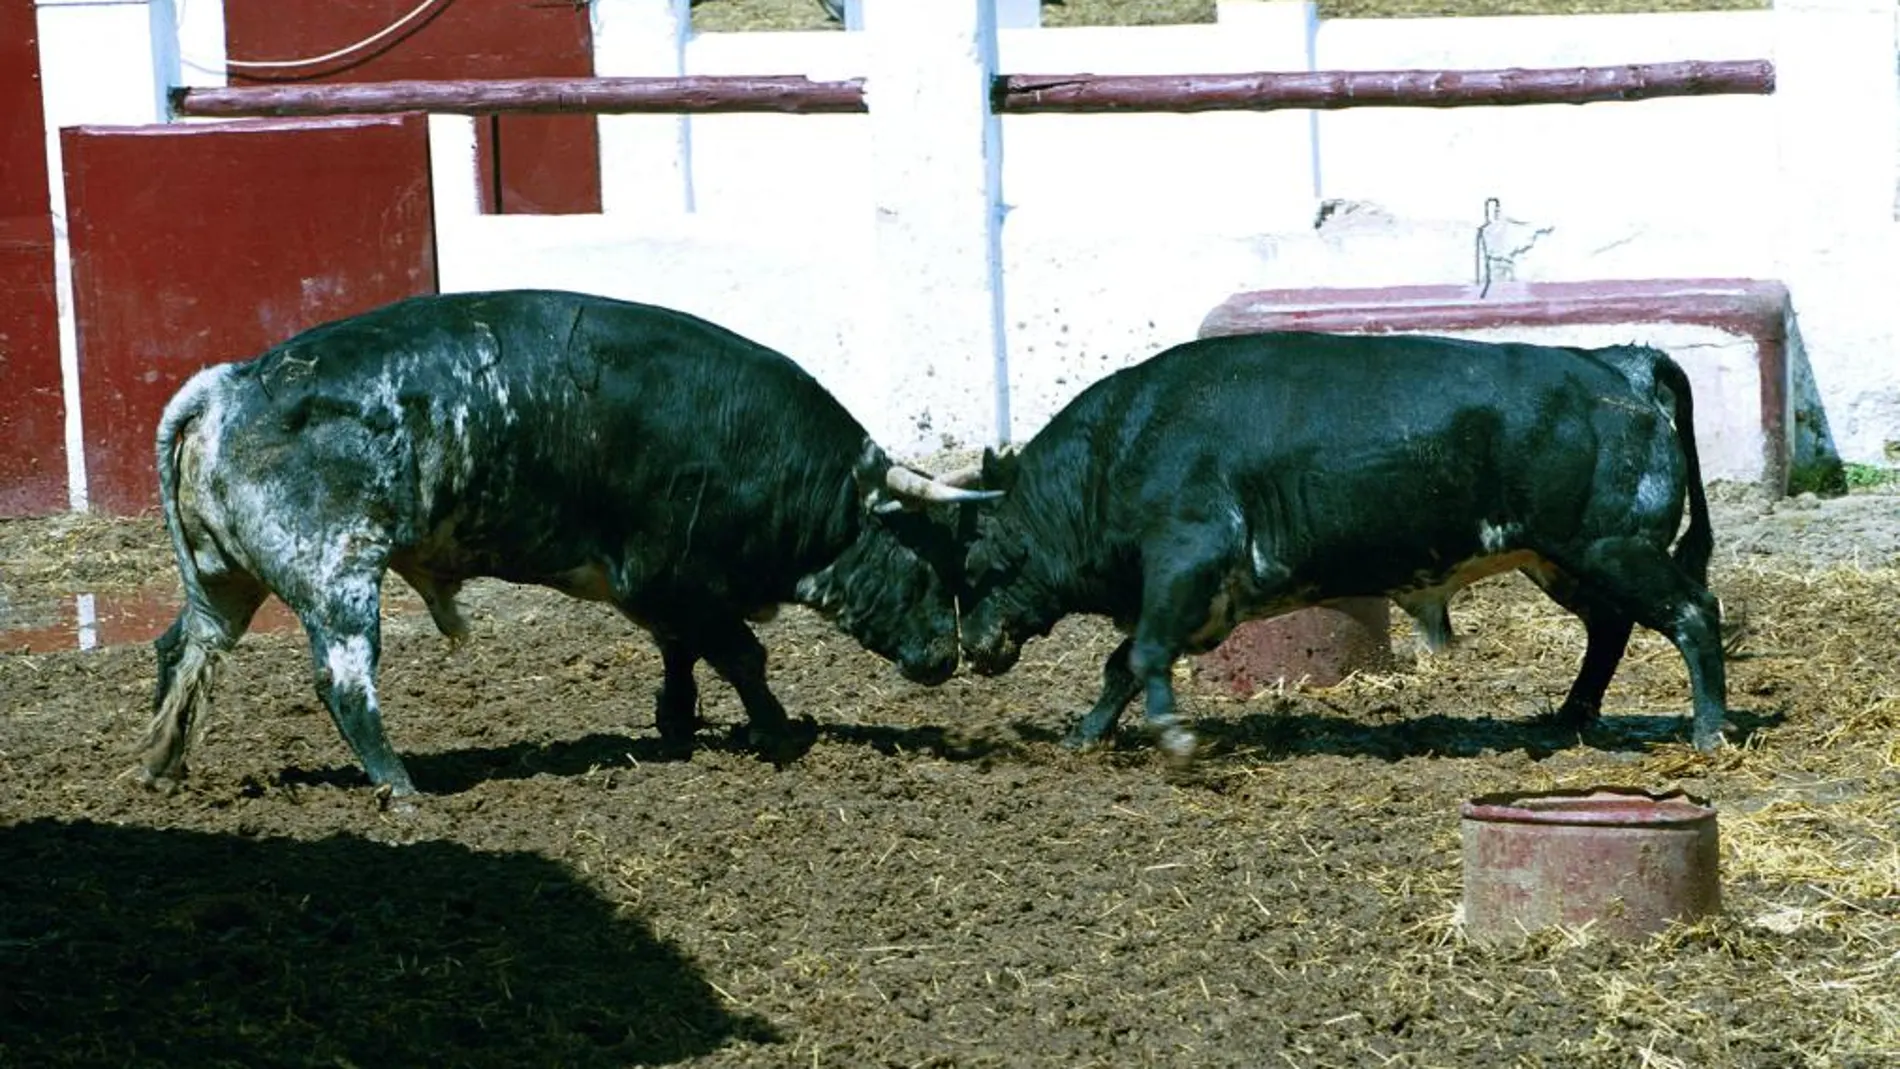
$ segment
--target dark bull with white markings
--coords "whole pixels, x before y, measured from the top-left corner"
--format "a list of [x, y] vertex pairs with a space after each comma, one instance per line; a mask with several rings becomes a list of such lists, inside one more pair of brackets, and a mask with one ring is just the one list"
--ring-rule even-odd
[[[1348, 597], [1388, 596], [1413, 616], [1435, 649], [1450, 640], [1447, 600], [1464, 584], [1517, 568], [1587, 625], [1587, 652], [1558, 718], [1574, 728], [1593, 722], [1635, 622], [1668, 636], [1686, 661], [1693, 694], [1693, 741], [1705, 751], [1721, 743], [1726, 710], [1718, 604], [1705, 585], [1713, 537], [1695, 452], [1688, 378], [1666, 354], [1647, 348], [1572, 349], [1420, 337], [1277, 333], [1204, 339], [1182, 345], [1092, 384], [1015, 455], [986, 457], [982, 485], [1007, 492], [1000, 503], [984, 507], [967, 560], [962, 642], [973, 669], [995, 675], [1015, 664], [1023, 644], [1071, 612], [1108, 615], [1128, 637], [1107, 659], [1100, 699], [1071, 732], [1072, 745], [1104, 737], [1136, 693], [1145, 694], [1147, 723], [1171, 754], [1187, 756], [1195, 740], [1175, 715], [1170, 670], [1178, 656], [1212, 650], [1241, 622]], [[1690, 522], [1677, 542], [1686, 495]]]
[[945, 518], [897, 507], [989, 496], [940, 483], [893, 463], [837, 401], [788, 358], [712, 324], [672, 310], [564, 292], [504, 292], [420, 297], [307, 331], [247, 363], [212, 366], [192, 378], [168, 404], [157, 433], [161, 502], [186, 587], [186, 606], [157, 644], [159, 671], [154, 716], [141, 758], [150, 778], [181, 778], [188, 741], [207, 713], [216, 655], [234, 646], [266, 595], [276, 593], [307, 629], [319, 695], [375, 785], [403, 795], [414, 788], [385, 736], [376, 691], [380, 587], [391, 569], [418, 591], [444, 635], [467, 633], [454, 599], [464, 580], [485, 575], [609, 603], [654, 636], [664, 661], [655, 719], [663, 737], [685, 742], [698, 726], [694, 665], [703, 658], [739, 692], [754, 746], [782, 742], [787, 715], [766, 684], [766, 653], [744, 621], [768, 617], [784, 601], [811, 605], [914, 680], [935, 685], [958, 665], [954, 594], [962, 547]]

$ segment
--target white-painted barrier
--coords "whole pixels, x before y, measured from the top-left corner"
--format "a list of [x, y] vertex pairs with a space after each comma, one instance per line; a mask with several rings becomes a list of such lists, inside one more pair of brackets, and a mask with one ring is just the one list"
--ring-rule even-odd
[[[1790, 287], [1815, 391], [1842, 456], [1877, 463], [1900, 438], [1900, 222], [1900, 104], [1894, 0], [1784, 0], [1773, 11], [1484, 19], [1312, 20], [1307, 4], [1220, 2], [1218, 25], [995, 31], [979, 1], [868, 0], [863, 33], [688, 34], [686, 0], [595, 0], [597, 74], [803, 74], [822, 79], [865, 76], [873, 115], [606, 116], [602, 120], [603, 217], [478, 216], [467, 120], [435, 119], [438, 249], [442, 287], [562, 286], [676, 305], [778, 346], [808, 366], [886, 441], [902, 453], [1028, 437], [1059, 406], [1100, 375], [1193, 336], [1206, 312], [1233, 293], [1249, 290], [1471, 283], [1487, 197], [1514, 231], [1499, 266], [1519, 282], [1702, 277], [1781, 279]], [[988, 73], [1177, 73], [1264, 70], [1522, 67], [1761, 57], [1777, 62], [1777, 94], [1569, 106], [1179, 115], [987, 115], [978, 98]], [[41, 0], [49, 130], [81, 122], [148, 120], [161, 47], [126, 28], [166, 24], [167, 0], [100, 5]], [[191, 0], [183, 35], [187, 58], [203, 58], [217, 0]], [[100, 19], [128, 53], [102, 78]]]

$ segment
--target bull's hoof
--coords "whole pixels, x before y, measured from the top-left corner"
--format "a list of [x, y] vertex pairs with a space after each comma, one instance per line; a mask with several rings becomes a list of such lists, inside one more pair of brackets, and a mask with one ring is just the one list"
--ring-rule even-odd
[[137, 778], [142, 787], [154, 793], [168, 797], [175, 793], [181, 788], [185, 770], [181, 766], [172, 772], [158, 772], [142, 767], [137, 770]]
[[1073, 723], [1070, 730], [1061, 741], [1061, 745], [1073, 751], [1088, 752], [1110, 741], [1117, 733], [1117, 721], [1111, 716], [1098, 716], [1092, 711], [1077, 718]]
[[1182, 765], [1191, 763], [1196, 756], [1199, 746], [1198, 738], [1191, 730], [1178, 724], [1171, 724], [1160, 730], [1158, 741], [1158, 747], [1171, 764]]
[[1712, 754], [1726, 745], [1727, 741], [1724, 724], [1708, 730], [1698, 728], [1692, 731], [1692, 744], [1696, 750], [1704, 754]]
[[417, 803], [421, 797], [412, 785], [405, 782], [401, 784], [387, 783], [375, 787], [373, 794], [379, 811], [398, 818], [414, 817], [419, 811]]
[[1062, 738], [1061, 745], [1067, 749], [1077, 752], [1087, 752], [1095, 749], [1106, 741], [1106, 734], [1091, 735], [1078, 728], [1073, 729]]
[[656, 725], [662, 742], [670, 748], [691, 747], [699, 729], [705, 723], [695, 716], [684, 720], [666, 719], [658, 721]]
[[1564, 730], [1583, 731], [1596, 725], [1601, 719], [1601, 708], [1599, 704], [1567, 701], [1552, 715], [1552, 722]]
[[802, 716], [797, 719], [771, 725], [747, 724], [735, 725], [731, 736], [734, 745], [776, 765], [784, 765], [801, 757], [811, 749], [817, 738], [817, 724], [810, 716]]

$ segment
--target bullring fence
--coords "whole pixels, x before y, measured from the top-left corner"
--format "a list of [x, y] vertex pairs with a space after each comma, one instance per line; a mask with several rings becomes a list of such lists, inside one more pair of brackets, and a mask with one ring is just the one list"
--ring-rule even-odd
[[[1807, 0], [1760, 12], [1524, 19], [1316, 22], [1309, 4], [1223, 3], [1212, 27], [997, 31], [987, 4], [871, 0], [862, 33], [691, 35], [684, 0], [599, 0], [586, 11], [592, 73], [503, 79], [385, 79], [345, 84], [227, 85], [222, 4], [196, 0], [168, 23], [169, 5], [44, 3], [38, 7], [49, 147], [64, 285], [62, 356], [69, 503], [132, 512], [148, 503], [150, 399], [87, 377], [108, 367], [157, 393], [209, 358], [228, 359], [400, 289], [558, 285], [671, 305], [708, 316], [794, 354], [895, 448], [913, 454], [1027, 437], [1061, 403], [1102, 374], [1197, 333], [1211, 310], [1241, 293], [1281, 314], [1308, 305], [1400, 310], [1360, 317], [1358, 330], [1435, 320], [1472, 333], [1548, 330], [1571, 340], [1650, 340], [1678, 352], [1711, 400], [1713, 475], [1783, 485], [1790, 466], [1833, 454], [1876, 460], [1900, 430], [1893, 302], [1874, 298], [1893, 258], [1897, 100], [1891, 5]], [[190, 216], [192, 196], [220, 219], [218, 244], [290, 261], [277, 299], [237, 300], [240, 325], [197, 350], [162, 336], [211, 337], [197, 317], [233, 314], [214, 294], [113, 311], [126, 287], [101, 272], [138, 216], [98, 209], [132, 194], [107, 179], [166, 152], [195, 174], [174, 211]], [[598, 202], [536, 215], [496, 209], [506, 151], [493, 115], [597, 114]], [[383, 138], [382, 157], [424, 161], [369, 182], [347, 166], [323, 227], [294, 219], [322, 190], [305, 188], [247, 214], [282, 151], [318, 171], [351, 137]], [[165, 261], [159, 286], [187, 289], [216, 273], [217, 249], [190, 248], [183, 223], [140, 259]], [[1563, 311], [1607, 283], [1659, 297], [1621, 321]], [[126, 61], [76, 76], [78, 47], [116, 19]], [[1671, 311], [1686, 303], [1746, 306], [1745, 324]], [[255, 133], [277, 147], [205, 152]], [[233, 180], [202, 177], [222, 154]]]

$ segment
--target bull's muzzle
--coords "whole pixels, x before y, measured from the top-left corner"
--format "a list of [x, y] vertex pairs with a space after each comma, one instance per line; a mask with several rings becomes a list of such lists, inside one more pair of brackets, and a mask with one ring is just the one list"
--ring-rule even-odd
[[974, 672], [986, 677], [999, 675], [1013, 668], [1020, 658], [1021, 643], [1000, 636], [995, 640], [983, 643], [965, 645], [965, 657]]
[[898, 663], [899, 672], [909, 681], [926, 686], [937, 686], [947, 681], [955, 674], [959, 661], [956, 643], [952, 640], [934, 643], [920, 656], [904, 657]]

